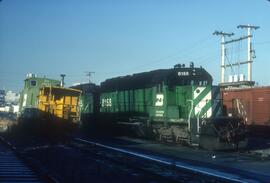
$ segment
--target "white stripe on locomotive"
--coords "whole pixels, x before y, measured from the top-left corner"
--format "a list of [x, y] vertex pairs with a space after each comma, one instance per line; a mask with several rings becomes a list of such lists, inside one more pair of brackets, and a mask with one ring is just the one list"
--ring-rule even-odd
[[[212, 106], [204, 113], [202, 115], [201, 111], [209, 101], [210, 103], [212, 98], [211, 90], [201, 99], [203, 100], [200, 100], [198, 104], [194, 106], [194, 111], [196, 118], [198, 115], [201, 116], [203, 118], [208, 118], [212, 116]], [[199, 95], [200, 97], [200, 94], [207, 88], [205, 87], [197, 87], [194, 91], [194, 96], [193, 100], [196, 100]]]

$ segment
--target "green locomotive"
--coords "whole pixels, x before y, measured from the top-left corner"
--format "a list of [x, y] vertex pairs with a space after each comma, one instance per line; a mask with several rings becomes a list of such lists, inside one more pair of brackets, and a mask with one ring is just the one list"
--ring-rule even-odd
[[89, 121], [90, 122], [97, 121], [97, 119], [99, 112], [99, 86], [96, 85], [92, 83], [86, 83], [70, 87], [81, 91], [82, 93], [80, 97], [80, 120], [84, 122], [83, 125], [87, 125]]
[[211, 91], [212, 77], [202, 68], [181, 68], [175, 67], [174, 69], [162, 70], [158, 70], [144, 73], [136, 74], [132, 76], [121, 77], [107, 80], [101, 84], [100, 103], [100, 113], [132, 113], [132, 116], [136, 116], [145, 117], [152, 121], [186, 123], [188, 118], [208, 118], [212, 116], [212, 106]]
[[[83, 89], [82, 96], [87, 95], [93, 97], [90, 101], [85, 97], [81, 97], [81, 102], [83, 107], [88, 101], [89, 105], [96, 109], [83, 114], [82, 121], [91, 125], [99, 127], [100, 133], [107, 133], [110, 131], [115, 131], [120, 134], [135, 134], [139, 136], [154, 138], [163, 141], [170, 141], [178, 143], [186, 143], [190, 145], [198, 145], [204, 148], [211, 149], [229, 149], [241, 146], [245, 146], [246, 142], [245, 135], [245, 128], [242, 119], [236, 118], [222, 117], [222, 106], [218, 87], [212, 86], [212, 77], [206, 70], [201, 67], [195, 67], [192, 62], [189, 67], [179, 64], [170, 69], [162, 69], [120, 77], [109, 79], [101, 83], [100, 88], [91, 86], [89, 90]], [[82, 86], [78, 86], [74, 88], [79, 88]]]

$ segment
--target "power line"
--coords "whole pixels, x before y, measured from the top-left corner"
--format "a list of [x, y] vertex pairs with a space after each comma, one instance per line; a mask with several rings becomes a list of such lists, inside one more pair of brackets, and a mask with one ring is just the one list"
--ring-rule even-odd
[[188, 53], [183, 51], [188, 50], [195, 48], [197, 46], [210, 40], [210, 36], [207, 36], [205, 37], [204, 38], [197, 41], [190, 45], [179, 50], [174, 53], [168, 55], [162, 58], [149, 62], [133, 68], [131, 68], [125, 71], [127, 71], [134, 70], [142, 67], [154, 64], [161, 63], [169, 59], [170, 58], [172, 58], [178, 55], [179, 55], [179, 54], [184, 52], [184, 54]]

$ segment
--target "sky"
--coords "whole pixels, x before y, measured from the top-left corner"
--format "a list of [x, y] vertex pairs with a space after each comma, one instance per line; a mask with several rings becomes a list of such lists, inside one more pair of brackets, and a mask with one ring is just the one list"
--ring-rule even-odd
[[[260, 26], [260, 29], [253, 32], [253, 43], [256, 54], [253, 65], [253, 78], [259, 85], [270, 85], [270, 57], [269, 53], [270, 47], [270, 2], [266, 0], [163, 0], [37, 0], [1, 0], [0, 5], [0, 89], [12, 90], [18, 92], [23, 88], [23, 82], [28, 72], [54, 79], [60, 79], [60, 74], [66, 74], [66, 86], [76, 83], [88, 82], [87, 71], [94, 72], [90, 80], [97, 84], [109, 78], [158, 69], [172, 68], [176, 64], [180, 63], [188, 65], [191, 61], [197, 66], [202, 66], [213, 76], [215, 85], [220, 81], [220, 37], [211, 34], [216, 30], [235, 33], [234, 39], [246, 34], [246, 30], [236, 29], [239, 24], [248, 24]], [[246, 59], [246, 41], [228, 46], [228, 61], [235, 59]]]

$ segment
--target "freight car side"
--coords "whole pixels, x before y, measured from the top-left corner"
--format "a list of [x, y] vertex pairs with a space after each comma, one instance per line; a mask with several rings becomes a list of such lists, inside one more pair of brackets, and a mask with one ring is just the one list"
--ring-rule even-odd
[[232, 89], [226, 89], [221, 92], [223, 103], [227, 110], [228, 115], [235, 116], [240, 116], [244, 118], [245, 122], [249, 125], [270, 126], [270, 87], [258, 87], [254, 88]]

